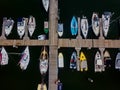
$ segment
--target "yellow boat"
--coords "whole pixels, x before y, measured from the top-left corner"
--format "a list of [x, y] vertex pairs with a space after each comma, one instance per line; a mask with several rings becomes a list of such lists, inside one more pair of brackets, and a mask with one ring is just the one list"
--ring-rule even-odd
[[47, 90], [47, 88], [46, 84], [41, 84], [43, 83], [39, 84], [38, 85], [37, 90]]
[[40, 56], [40, 63], [39, 65], [40, 69], [40, 73], [43, 74], [41, 75], [46, 74], [48, 67], [48, 55], [47, 48], [44, 46], [42, 49]]
[[82, 51], [80, 54], [80, 59], [79, 57], [80, 61], [80, 71], [84, 71], [83, 70], [87, 71], [88, 69], [87, 60], [85, 55]]

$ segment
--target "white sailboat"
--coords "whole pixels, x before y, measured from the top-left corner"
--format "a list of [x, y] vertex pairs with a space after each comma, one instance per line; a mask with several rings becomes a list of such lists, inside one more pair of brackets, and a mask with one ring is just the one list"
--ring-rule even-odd
[[110, 22], [111, 12], [104, 12], [102, 15], [102, 20], [103, 32], [103, 33], [106, 38], [109, 30]]
[[3, 20], [4, 24], [5, 35], [8, 36], [11, 32], [13, 28], [14, 22], [14, 20], [10, 18], [8, 20], [7, 17], [4, 17], [4, 22]]
[[118, 52], [116, 56], [115, 63], [115, 69], [116, 69], [120, 70], [120, 52]]
[[84, 37], [86, 40], [88, 33], [88, 20], [84, 15], [81, 20], [81, 30]]
[[63, 34], [63, 23], [59, 23], [58, 26], [58, 34], [60, 38]]
[[64, 60], [63, 53], [61, 52], [59, 52], [58, 57], [58, 68], [63, 68], [64, 66]]
[[49, 0], [42, 0], [43, 5], [47, 13], [49, 6]]
[[94, 60], [95, 68], [95, 72], [100, 72], [104, 71], [104, 64], [102, 58], [102, 57], [99, 51], [97, 51], [95, 55], [95, 62]]
[[92, 17], [92, 28], [95, 35], [98, 36], [100, 32], [100, 28], [99, 23], [100, 25], [98, 14], [95, 12], [93, 12]]
[[42, 35], [38, 35], [38, 40], [45, 40], [46, 39], [46, 35], [44, 34], [40, 34]]
[[33, 34], [35, 30], [36, 26], [36, 24], [35, 17], [31, 16], [30, 16], [28, 20], [28, 29], [30, 36], [30, 38]]
[[9, 60], [8, 54], [5, 49], [4, 47], [1, 48], [0, 57], [0, 65], [7, 65], [8, 64], [8, 60]]
[[28, 65], [30, 60], [30, 56], [29, 47], [27, 45], [25, 49], [23, 52], [20, 60], [18, 64], [19, 64], [21, 69], [23, 70], [27, 70], [26, 69]]
[[18, 18], [17, 25], [17, 30], [18, 34], [20, 37], [21, 39], [25, 33], [25, 25], [26, 23], [25, 18]]

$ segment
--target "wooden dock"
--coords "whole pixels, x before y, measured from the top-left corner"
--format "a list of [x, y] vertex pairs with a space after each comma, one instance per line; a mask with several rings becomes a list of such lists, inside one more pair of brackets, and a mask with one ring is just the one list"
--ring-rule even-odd
[[[73, 47], [77, 50], [77, 54], [79, 55], [79, 51], [82, 47], [87, 48], [100, 48], [101, 52], [103, 52], [103, 49], [101, 48], [120, 48], [120, 40], [106, 40], [102, 37], [104, 36], [99, 36], [102, 38], [96, 39], [82, 39], [80, 35], [80, 30], [79, 28], [79, 33], [77, 38], [75, 39], [59, 39], [58, 36], [57, 32], [58, 18], [58, 0], [50, 0], [49, 17], [49, 39], [47, 40], [30, 40], [27, 36], [27, 32], [26, 34], [27, 40], [25, 37], [23, 40], [19, 40], [13, 39], [15, 40], [9, 40], [5, 39], [4, 32], [4, 31], [3, 29], [2, 32], [2, 36], [0, 38], [0, 45], [3, 46], [28, 46], [26, 45], [31, 46], [42, 46], [44, 45], [49, 46], [49, 81], [48, 90], [57, 90], [57, 85], [54, 83], [57, 78], [58, 78], [57, 63], [58, 52], [58, 48], [63, 47]], [[78, 20], [79, 22], [79, 17]], [[3, 28], [4, 30], [4, 26]]]

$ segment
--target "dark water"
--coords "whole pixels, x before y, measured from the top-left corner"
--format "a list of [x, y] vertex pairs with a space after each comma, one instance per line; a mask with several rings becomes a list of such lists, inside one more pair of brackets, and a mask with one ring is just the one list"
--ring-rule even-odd
[[[114, 63], [116, 55], [118, 51], [118, 49], [107, 49], [110, 53], [112, 60], [112, 67], [111, 69], [101, 73], [94, 73], [94, 56], [96, 52], [99, 49], [95, 48], [90, 49], [84, 48], [82, 48], [82, 50], [85, 54], [88, 60], [88, 72], [81, 72], [73, 71], [69, 69], [69, 63], [70, 57], [72, 53], [74, 50], [74, 48], [60, 48], [59, 51], [62, 51], [64, 55], [65, 63], [65, 68], [63, 69], [59, 69], [59, 74], [58, 76], [61, 80], [63, 84], [63, 89], [66, 90], [75, 90], [75, 89], [79, 90], [83, 89], [88, 90], [88, 89], [99, 90], [103, 89], [104, 90], [112, 90], [119, 89], [120, 73], [120, 72], [114, 69]], [[120, 14], [120, 8], [119, 10], [120, 1], [118, 0], [111, 0], [113, 1], [107, 0], [73, 0], [75, 1], [69, 0], [59, 0], [59, 4], [60, 18], [59, 22], [63, 22], [64, 24], [64, 34], [62, 38], [76, 38], [70, 35], [70, 22], [73, 15], [77, 17], [82, 17], [82, 15], [88, 16], [87, 17], [89, 21], [89, 25], [91, 25], [91, 20], [92, 12], [98, 12], [100, 17], [103, 12], [106, 11], [114, 12], [114, 14], [111, 19], [112, 21], [114, 20], [116, 21], [112, 23], [111, 22], [110, 28], [107, 39], [118, 39], [120, 35], [120, 33], [118, 24], [118, 20], [115, 20]], [[39, 58], [41, 47], [42, 46], [32, 46], [34, 47], [30, 47], [30, 53], [31, 57], [30, 58], [30, 62], [26, 71], [22, 71], [17, 64], [20, 58], [20, 56], [19, 55], [15, 55], [9, 54], [9, 65], [5, 66], [0, 66], [0, 90], [36, 90], [37, 86], [37, 84], [41, 82], [41, 76], [39, 70]], [[36, 30], [31, 39], [37, 39], [38, 34], [44, 34], [43, 27], [44, 20], [48, 20], [48, 13], [46, 13], [41, 0], [1, 0], [0, 3], [0, 13], [1, 11], [0, 18], [0, 22], [2, 25], [2, 19], [4, 16], [9, 17], [11, 17], [16, 21], [18, 17], [27, 17], [31, 15], [35, 16], [37, 25]], [[20, 47], [16, 48], [10, 47], [5, 47], [8, 53], [12, 52], [16, 52], [21, 53], [24, 49], [26, 47]], [[14, 39], [12, 38], [20, 39], [19, 38], [16, 31], [16, 26], [14, 26], [14, 27], [11, 34], [6, 38], [10, 39]], [[97, 40], [98, 36], [97, 38], [93, 33], [91, 28], [89, 28], [89, 33], [88, 37], [89, 39], [96, 38]], [[88, 77], [94, 80], [94, 82], [92, 83], [88, 81]], [[47, 80], [46, 78], [46, 82], [47, 84]]]

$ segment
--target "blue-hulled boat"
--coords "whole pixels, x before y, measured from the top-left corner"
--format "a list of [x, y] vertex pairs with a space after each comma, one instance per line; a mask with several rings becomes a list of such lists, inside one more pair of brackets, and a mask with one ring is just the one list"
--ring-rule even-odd
[[73, 35], [77, 35], [78, 29], [78, 23], [74, 15], [71, 21], [71, 34]]

